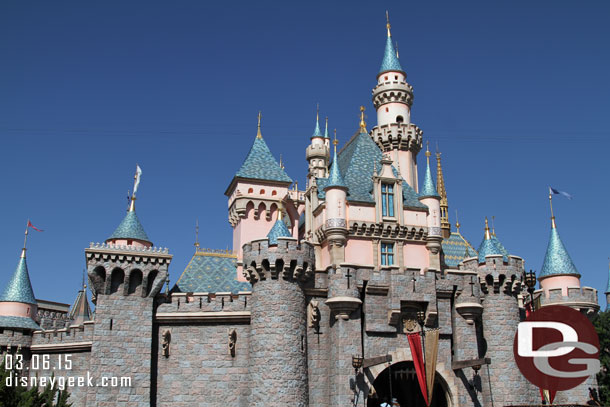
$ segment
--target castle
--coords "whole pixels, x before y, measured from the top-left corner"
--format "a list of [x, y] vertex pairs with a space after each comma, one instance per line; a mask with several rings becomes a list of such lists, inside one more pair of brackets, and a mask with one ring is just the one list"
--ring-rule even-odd
[[[125, 217], [109, 238], [85, 249], [88, 279], [96, 314], [90, 312], [85, 285], [70, 310], [64, 305], [36, 300], [28, 272], [25, 246], [13, 277], [0, 298], [0, 346], [3, 354], [21, 354], [25, 362], [24, 376], [84, 376], [130, 378], [130, 385], [70, 387], [71, 400], [76, 407], [297, 406], [378, 406], [387, 397], [396, 397], [401, 406], [425, 406], [407, 334], [424, 331], [426, 365], [429, 403], [434, 407], [497, 406], [540, 403], [540, 392], [519, 373], [513, 358], [513, 337], [528, 303], [539, 307], [563, 303], [589, 315], [599, 310], [596, 289], [580, 286], [580, 276], [560, 238], [552, 217], [550, 240], [539, 280], [540, 288], [528, 294], [523, 259], [507, 250], [486, 222], [481, 244], [476, 249], [460, 233], [459, 222], [451, 229], [440, 153], [436, 153], [436, 183], [427, 148], [423, 161], [416, 158], [424, 147], [422, 130], [410, 120], [413, 94], [394, 47], [388, 22], [385, 51], [372, 96], [378, 124], [368, 131], [363, 108], [357, 130], [339, 151], [326, 126], [322, 132], [318, 117], [305, 155], [309, 164], [306, 189], [300, 190], [271, 153], [262, 135], [260, 114], [257, 134], [248, 154], [227, 188], [229, 222], [233, 229], [233, 251], [204, 250], [199, 247], [176, 284], [169, 288], [168, 269], [173, 255], [153, 245], [136, 214], [135, 193]], [[577, 388], [557, 394], [556, 402], [585, 402], [593, 377]], [[45, 367], [38, 363], [43, 356], [50, 361]]]

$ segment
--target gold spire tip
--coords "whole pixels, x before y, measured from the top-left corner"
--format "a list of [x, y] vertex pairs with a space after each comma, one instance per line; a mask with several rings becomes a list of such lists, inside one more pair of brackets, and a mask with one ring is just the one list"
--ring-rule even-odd
[[257, 134], [256, 138], [260, 139], [262, 138], [261, 127], [261, 120], [262, 116], [261, 111], [259, 111], [258, 116]]
[[552, 203], [552, 195], [550, 191], [549, 192], [549, 200], [551, 215], [551, 223], [552, 229], [555, 229], [556, 227], [555, 218]]
[[430, 151], [429, 150], [429, 141], [426, 141], [426, 149], [425, 156], [429, 158], [431, 155]]
[[458, 217], [458, 211], [456, 208], [455, 212], [456, 214], [456, 228], [458, 233], [460, 233], [460, 231], [459, 230], [461, 225], [460, 225]]
[[389, 19], [389, 14], [387, 10], [386, 11], [386, 23], [387, 33], [388, 37], [391, 37], [391, 33], [390, 31], [391, 27]]
[[316, 116], [316, 120], [318, 123], [319, 119], [319, 103], [317, 105]]
[[366, 132], [365, 112], [365, 108], [364, 106], [360, 106], [360, 121], [359, 125], [362, 131]]
[[338, 143], [337, 136], [336, 132], [337, 133], [336, 129], [334, 129], [334, 136], [333, 145], [335, 146], [335, 150], [336, 152], [336, 147]]
[[492, 216], [492, 230], [491, 232], [493, 236], [496, 236], [495, 229], [495, 216]]
[[489, 226], [488, 222], [488, 218], [486, 216], [485, 218], [485, 240], [490, 240], [491, 238]]

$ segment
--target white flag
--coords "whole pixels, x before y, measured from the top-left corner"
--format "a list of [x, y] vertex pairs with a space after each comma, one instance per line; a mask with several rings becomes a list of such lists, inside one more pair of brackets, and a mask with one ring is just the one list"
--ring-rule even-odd
[[135, 177], [134, 187], [132, 196], [135, 198], [137, 190], [139, 185], [142, 172], [142, 171], [138, 164], [137, 167]]

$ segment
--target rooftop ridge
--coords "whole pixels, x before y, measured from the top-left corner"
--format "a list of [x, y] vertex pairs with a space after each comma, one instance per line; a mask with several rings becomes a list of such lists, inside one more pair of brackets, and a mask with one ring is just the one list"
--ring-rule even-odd
[[137, 247], [133, 246], [121, 245], [109, 243], [98, 243], [90, 242], [89, 249], [103, 249], [113, 251], [125, 251], [142, 253], [146, 253], [157, 254], [157, 253], [164, 254], [169, 254], [169, 250], [166, 246], [165, 248], [152, 246], [150, 247]]

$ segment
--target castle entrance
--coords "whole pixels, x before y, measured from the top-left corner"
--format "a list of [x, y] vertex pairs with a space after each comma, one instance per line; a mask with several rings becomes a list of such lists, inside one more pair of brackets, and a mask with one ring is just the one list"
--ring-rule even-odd
[[[373, 384], [375, 391], [373, 395], [369, 396], [367, 403], [367, 407], [379, 407], [387, 397], [388, 402], [393, 397], [397, 399], [401, 407], [426, 407], [418, 382], [415, 369], [413, 362], [400, 362], [390, 366], [384, 370], [378, 375]], [[443, 384], [437, 373], [432, 397], [430, 407], [448, 407], [447, 398]], [[391, 384], [390, 381], [390, 370], [391, 372]]]

